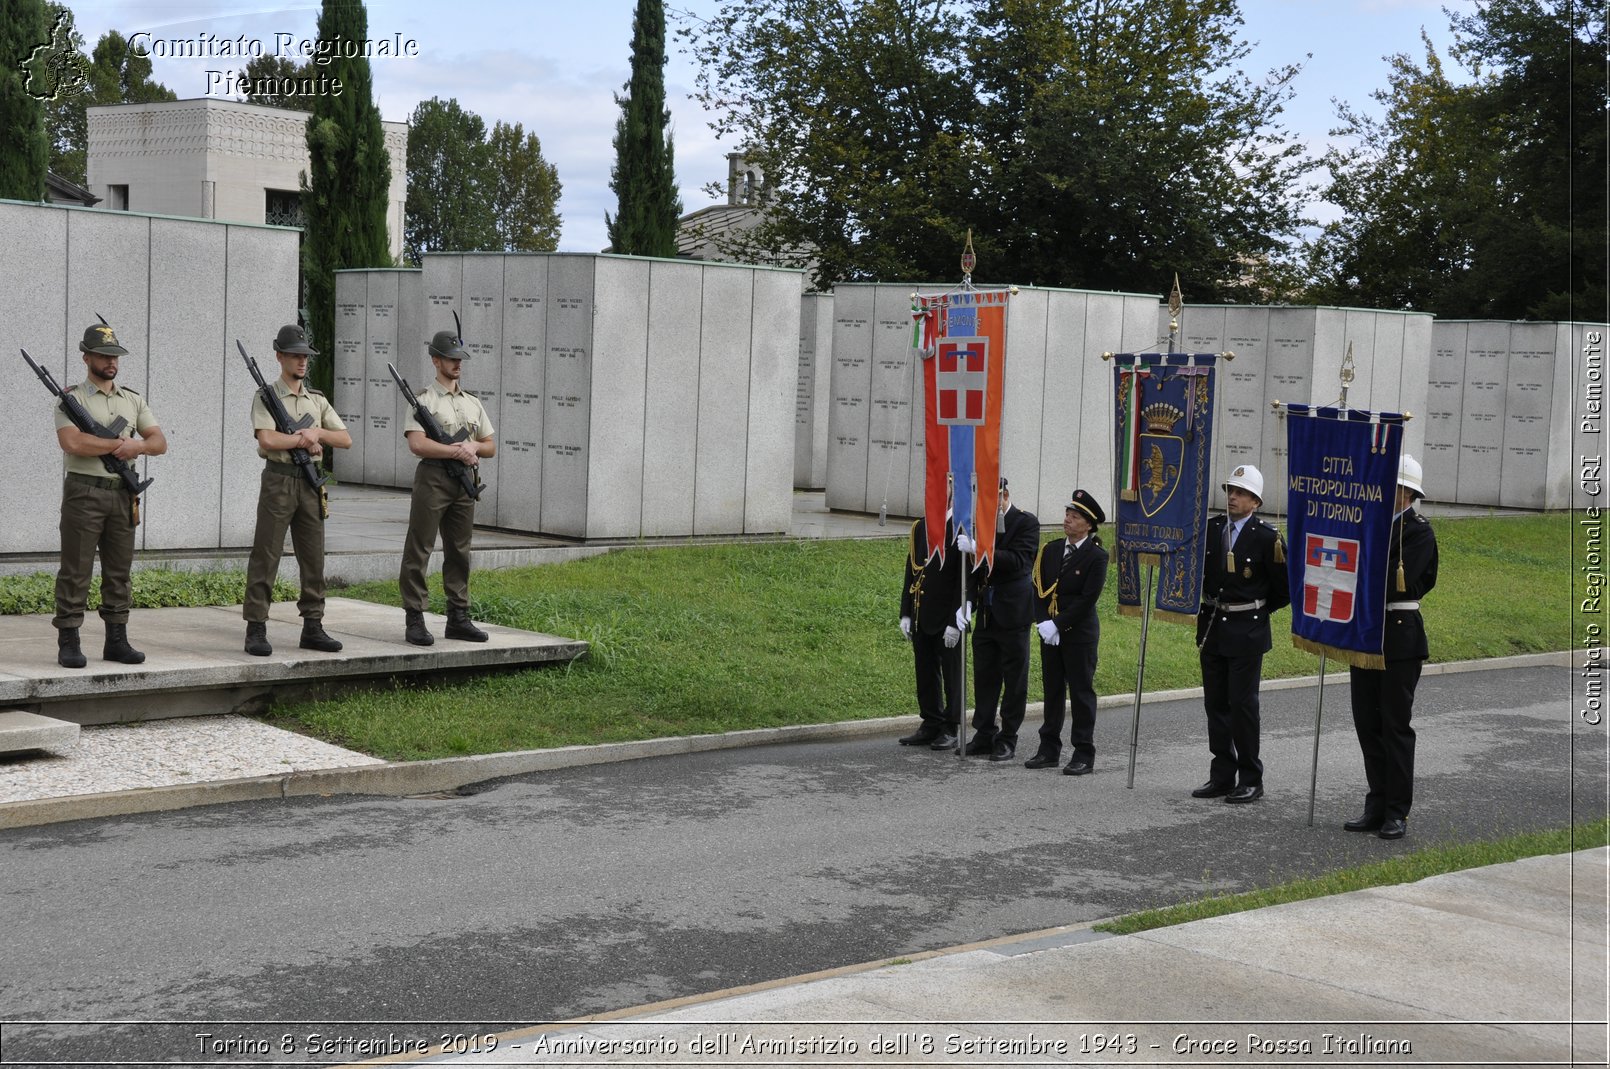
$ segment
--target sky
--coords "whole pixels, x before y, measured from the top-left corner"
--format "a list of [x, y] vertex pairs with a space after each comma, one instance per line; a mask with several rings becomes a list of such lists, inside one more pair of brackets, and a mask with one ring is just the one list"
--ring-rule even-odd
[[[618, 107], [613, 99], [628, 79], [633, 0], [447, 2], [412, 0], [372, 0], [367, 4], [370, 38], [416, 43], [416, 55], [372, 60], [378, 107], [384, 120], [404, 121], [421, 100], [454, 98], [487, 121], [519, 122], [538, 136], [563, 185], [561, 251], [598, 251], [607, 245], [603, 215], [615, 208], [609, 180]], [[1385, 56], [1399, 52], [1423, 58], [1422, 27], [1445, 59], [1452, 36], [1443, 7], [1469, 14], [1475, 0], [1242, 0], [1243, 36], [1255, 45], [1244, 69], [1255, 78], [1284, 63], [1304, 64], [1284, 119], [1288, 131], [1317, 155], [1329, 142], [1338, 100], [1379, 113], [1369, 94], [1386, 84]], [[271, 8], [190, 0], [67, 0], [88, 48], [111, 28], [128, 37], [144, 31], [156, 41], [197, 48], [198, 42], [247, 36], [271, 53], [283, 38], [295, 42], [314, 36], [318, 4]], [[701, 107], [692, 98], [697, 67], [673, 37], [665, 81], [673, 125], [676, 170], [685, 212], [720, 202], [705, 186], [726, 181], [726, 154], [737, 146], [718, 142]], [[216, 83], [247, 60], [225, 55], [199, 59], [157, 55], [153, 75], [183, 98], [209, 95], [209, 70], [221, 72], [212, 80], [211, 95], [236, 98]], [[709, 16], [721, 6], [718, 0], [666, 0], [672, 31], [677, 11]], [[1328, 206], [1316, 205], [1310, 212], [1324, 221]]]

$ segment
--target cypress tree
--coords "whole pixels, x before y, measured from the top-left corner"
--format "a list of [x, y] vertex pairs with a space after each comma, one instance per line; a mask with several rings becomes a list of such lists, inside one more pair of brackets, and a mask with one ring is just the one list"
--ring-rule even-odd
[[317, 26], [318, 46], [333, 58], [325, 69], [341, 89], [315, 97], [307, 126], [309, 169], [300, 187], [305, 224], [302, 257], [308, 328], [316, 347], [329, 356], [316, 362], [311, 377], [316, 387], [329, 392], [333, 383], [334, 270], [392, 265], [387, 228], [390, 181], [390, 163], [379, 113], [374, 104], [370, 62], [362, 53], [367, 36], [367, 14], [362, 0], [324, 0]]
[[35, 50], [51, 42], [43, 0], [0, 0], [0, 198], [36, 201], [43, 200], [50, 145], [45, 131], [43, 106], [39, 95], [50, 91], [39, 83], [50, 76], [35, 60]]
[[682, 210], [675, 180], [669, 112], [665, 105], [665, 18], [662, 0], [638, 0], [634, 16], [630, 81], [626, 85], [627, 96], [615, 98], [622, 109], [614, 141], [617, 159], [612, 171], [611, 187], [618, 197], [618, 212], [612, 220], [606, 212], [606, 222], [613, 252], [638, 255], [670, 257], [676, 256], [677, 223]]

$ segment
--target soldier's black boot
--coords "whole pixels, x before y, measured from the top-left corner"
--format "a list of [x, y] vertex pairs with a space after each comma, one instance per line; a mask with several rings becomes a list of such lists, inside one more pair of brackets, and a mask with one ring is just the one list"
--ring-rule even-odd
[[323, 628], [320, 619], [304, 618], [300, 647], [325, 652], [340, 652], [343, 647], [342, 643], [327, 634]]
[[84, 668], [88, 661], [80, 648], [79, 628], [60, 628], [58, 632], [58, 664], [66, 668]]
[[105, 626], [106, 634], [103, 650], [103, 659], [131, 665], [143, 663], [146, 658], [144, 653], [133, 648], [128, 642], [126, 624], [107, 623]]
[[420, 646], [430, 646], [434, 644], [434, 639], [427, 629], [423, 616], [423, 611], [405, 610], [406, 616], [406, 623], [405, 638], [408, 643]]
[[466, 609], [461, 609], [449, 606], [445, 631], [445, 638], [477, 642], [484, 642], [488, 640], [488, 634], [474, 625]]
[[266, 634], [266, 622], [248, 622], [244, 647], [244, 651], [253, 656], [270, 656], [273, 651]]

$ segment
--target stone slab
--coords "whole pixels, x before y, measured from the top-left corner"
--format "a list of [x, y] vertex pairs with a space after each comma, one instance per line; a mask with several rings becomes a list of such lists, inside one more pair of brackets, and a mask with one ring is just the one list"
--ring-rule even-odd
[[[1040, 484], [1041, 453], [1047, 430], [1046, 373], [1053, 346], [1049, 336], [1052, 303], [1079, 297], [1063, 291], [1024, 289], [1010, 301], [1007, 329], [1007, 371], [1003, 383], [1001, 448], [1000, 459], [1001, 471], [1023, 502], [1013, 501], [1024, 509], [1036, 503], [1036, 489]], [[1055, 346], [1062, 348], [1066, 341], [1059, 338]], [[1053, 419], [1048, 427], [1057, 428], [1059, 424]]]
[[6, 235], [9, 254], [0, 258], [0, 291], [7, 295], [9, 345], [0, 364], [0, 387], [9, 399], [8, 437], [41, 452], [40, 463], [7, 465], [0, 479], [0, 515], [7, 517], [0, 532], [0, 551], [11, 553], [52, 553], [59, 549], [58, 512], [64, 470], [54, 427], [55, 402], [21, 358], [19, 348], [26, 349], [36, 363], [49, 370], [64, 389], [84, 379], [84, 366], [76, 346], [86, 323], [67, 320], [68, 222], [70, 212], [41, 210], [32, 205], [0, 204], [0, 231]]
[[1468, 343], [1469, 322], [1435, 322], [1433, 329], [1431, 354], [1428, 364], [1422, 464], [1425, 484], [1432, 500], [1452, 499], [1458, 483], [1465, 355]]
[[881, 511], [886, 505], [890, 515], [909, 516], [920, 514], [925, 491], [922, 362], [911, 346], [912, 331], [910, 290], [895, 286], [878, 286], [873, 289], [870, 329], [871, 348], [865, 400], [866, 430], [864, 456], [866, 475], [866, 511]]
[[594, 336], [594, 258], [562, 255], [550, 258], [546, 323], [546, 396], [542, 429], [544, 449], [541, 492], [541, 531], [568, 537], [585, 538], [590, 489], [588, 452]]
[[[352, 446], [341, 458], [343, 467], [358, 474], [358, 481], [380, 485], [378, 465], [372, 467], [366, 456], [368, 440], [367, 425], [366, 311], [368, 296], [368, 272], [353, 270], [335, 271], [334, 336], [330, 346], [333, 376], [333, 404], [352, 438]], [[388, 469], [383, 477], [388, 484], [392, 474]]]
[[1500, 503], [1506, 507], [1541, 509], [1546, 507], [1550, 433], [1554, 416], [1552, 409], [1559, 329], [1555, 323], [1516, 323], [1511, 326], [1504, 409], [1503, 455], [1500, 470]]
[[19, 710], [0, 711], [0, 754], [12, 754], [38, 750], [60, 751], [72, 748], [79, 738], [80, 724]]
[[[505, 259], [504, 278], [503, 332], [504, 346], [500, 378], [499, 419], [495, 421], [499, 482], [508, 485], [512, 492], [499, 495], [496, 524], [513, 530], [540, 531], [546, 353], [545, 340], [549, 258], [541, 256], [510, 256]], [[471, 368], [472, 387], [481, 391]]]
[[[843, 284], [835, 289], [832, 336], [833, 352], [830, 375], [829, 429], [826, 452], [827, 502], [829, 508], [861, 512], [869, 511], [868, 464], [868, 434], [873, 345], [873, 309], [875, 286]], [[912, 438], [914, 448], [921, 448], [920, 439]], [[876, 512], [879, 501], [873, 500], [869, 508]]]
[[[753, 303], [748, 380], [749, 405], [744, 482], [743, 532], [747, 534], [776, 534], [788, 531], [792, 513], [794, 400], [797, 384], [801, 275], [793, 271], [751, 269]], [[706, 265], [704, 271], [733, 269]]]
[[1040, 370], [1041, 399], [1034, 481], [1028, 482], [1021, 473], [1006, 473], [1015, 491], [1014, 503], [1036, 514], [1043, 524], [1060, 524], [1063, 507], [1078, 484], [1078, 463], [1082, 440], [1082, 403], [1086, 379], [1104, 382], [1110, 373], [1106, 363], [1098, 359], [1099, 368], [1092, 368], [1086, 358], [1087, 318], [1091, 295], [1073, 291], [1053, 291], [1047, 300], [1046, 347]]
[[[328, 602], [323, 626], [346, 647], [338, 654], [298, 649], [299, 623], [295, 603], [276, 603], [271, 609], [268, 633], [276, 652], [269, 658], [251, 657], [242, 650], [244, 627], [238, 606], [180, 609], [135, 610], [130, 622], [131, 640], [148, 655], [144, 664], [127, 666], [94, 659], [100, 640], [96, 620], [86, 622], [84, 644], [92, 656], [85, 670], [59, 668], [48, 615], [0, 617], [0, 645], [8, 650], [7, 675], [0, 678], [0, 704], [43, 712], [82, 724], [223, 713], [258, 708], [276, 691], [410, 676], [570, 661], [586, 653], [586, 643], [486, 624], [487, 643], [441, 641], [427, 650], [404, 643], [402, 609], [335, 597]], [[446, 618], [427, 615], [431, 629], [440, 634]]]
[[648, 300], [653, 316], [653, 329], [648, 333], [645, 387], [647, 400], [643, 412], [643, 440], [654, 445], [642, 454], [642, 483], [641, 532], [646, 538], [685, 535], [693, 530], [697, 459], [698, 426], [688, 415], [698, 411], [703, 278], [697, 271], [670, 269], [675, 266], [656, 262], [650, 270]]
[[[461, 387], [475, 394], [482, 401], [495, 428], [502, 425], [500, 406], [502, 365], [503, 361], [504, 266], [508, 258], [500, 254], [466, 254], [463, 258], [463, 294], [459, 312], [465, 349], [470, 355], [464, 366], [471, 378]], [[497, 517], [502, 490], [499, 458], [495, 456], [481, 459], [480, 472], [484, 486], [476, 511], [490, 517]], [[411, 340], [423, 357], [422, 381], [427, 384], [434, 380], [434, 367], [428, 358], [424, 342], [438, 331], [453, 328], [453, 317], [438, 309], [423, 321], [421, 336]], [[406, 445], [398, 446], [407, 454]]]
[[795, 398], [795, 487], [802, 489], [823, 489], [826, 484], [826, 456], [830, 394], [834, 296], [830, 294], [806, 293], [801, 296], [798, 377]]
[[646, 393], [646, 368], [651, 327], [650, 273], [669, 272], [697, 277], [701, 269], [696, 263], [672, 264], [627, 257], [601, 257], [596, 263], [594, 303], [592, 380], [588, 416], [588, 482], [604, 492], [588, 495], [587, 538], [637, 537], [643, 531], [646, 453], [646, 408], [664, 402]]
[[750, 331], [753, 327], [753, 271], [713, 269], [704, 271], [703, 282], [696, 458], [697, 480], [694, 497], [694, 535], [735, 534], [744, 531], [744, 474], [746, 470], [749, 410]]
[[1507, 322], [1471, 322], [1468, 336], [1461, 406], [1462, 416], [1460, 447], [1459, 476], [1455, 500], [1465, 503], [1497, 506], [1502, 502], [1500, 474], [1503, 454], [1504, 408], [1507, 390], [1511, 324]]
[[145, 495], [142, 512], [143, 546], [173, 549], [220, 546], [222, 493], [220, 458], [224, 443], [225, 380], [229, 360], [240, 361], [232, 340], [225, 338], [218, 310], [226, 306], [227, 228], [211, 223], [154, 218], [150, 228], [150, 333], [158, 348], [148, 366], [147, 399], [171, 446], [165, 457], [145, 458], [146, 473], [155, 480]]

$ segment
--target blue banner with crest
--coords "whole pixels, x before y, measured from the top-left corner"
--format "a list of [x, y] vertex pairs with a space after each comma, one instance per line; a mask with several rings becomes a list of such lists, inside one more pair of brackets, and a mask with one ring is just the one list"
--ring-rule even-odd
[[1163, 618], [1194, 624], [1200, 601], [1203, 561], [1202, 541], [1210, 495], [1211, 450], [1216, 388], [1217, 354], [1118, 354], [1113, 358], [1117, 440], [1115, 444], [1117, 501], [1114, 520], [1118, 577], [1118, 606], [1120, 614], [1141, 615], [1144, 567], [1156, 567], [1154, 605]]

